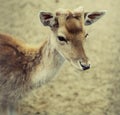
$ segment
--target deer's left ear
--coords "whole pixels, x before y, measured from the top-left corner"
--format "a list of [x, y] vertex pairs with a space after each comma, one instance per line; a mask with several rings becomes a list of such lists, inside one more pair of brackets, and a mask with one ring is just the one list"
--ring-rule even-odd
[[40, 20], [44, 26], [47, 26], [54, 27], [58, 25], [57, 19], [56, 18], [52, 13], [48, 12], [40, 12], [40, 16], [39, 14]]
[[85, 25], [91, 25], [92, 24], [102, 17], [106, 12], [107, 11], [99, 11], [97, 12], [86, 12], [84, 13], [84, 17], [85, 23], [84, 21]]

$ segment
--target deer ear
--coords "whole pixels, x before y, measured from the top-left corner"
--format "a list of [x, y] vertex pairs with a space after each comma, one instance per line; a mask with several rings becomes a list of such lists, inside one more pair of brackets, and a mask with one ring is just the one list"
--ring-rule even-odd
[[92, 24], [102, 17], [106, 12], [107, 11], [101, 11], [97, 12], [85, 12], [84, 15], [85, 23], [84, 21], [85, 25], [91, 25]]
[[47, 26], [54, 27], [58, 25], [57, 19], [56, 18], [52, 13], [48, 12], [40, 12], [40, 16], [39, 14], [40, 20], [44, 26]]

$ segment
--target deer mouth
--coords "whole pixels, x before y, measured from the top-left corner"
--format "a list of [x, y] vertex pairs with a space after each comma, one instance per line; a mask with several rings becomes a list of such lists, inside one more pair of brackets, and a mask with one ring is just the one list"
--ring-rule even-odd
[[90, 69], [90, 64], [84, 63], [80, 61], [71, 61], [71, 64], [76, 68], [80, 70], [86, 70]]

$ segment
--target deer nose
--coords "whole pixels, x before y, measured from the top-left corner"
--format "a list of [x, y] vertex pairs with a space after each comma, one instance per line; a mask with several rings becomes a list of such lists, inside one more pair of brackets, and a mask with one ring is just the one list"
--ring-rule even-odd
[[81, 61], [80, 64], [83, 70], [91, 69], [90, 68], [90, 64], [83, 64]]

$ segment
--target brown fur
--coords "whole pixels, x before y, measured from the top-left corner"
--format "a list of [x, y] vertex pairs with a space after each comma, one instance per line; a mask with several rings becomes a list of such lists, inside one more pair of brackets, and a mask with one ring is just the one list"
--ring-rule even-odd
[[0, 70], [0, 93], [1, 97], [0, 100], [6, 100], [6, 99], [11, 102], [13, 102], [14, 99], [14, 103], [17, 99], [21, 98], [22, 95], [31, 88], [31, 78], [30, 76], [31, 72], [35, 70], [38, 64], [40, 64], [42, 49], [41, 47], [40, 50], [32, 48], [31, 49], [24, 46], [23, 48], [23, 44], [26, 45], [20, 41], [15, 40], [11, 37], [7, 35], [0, 34]]
[[[4, 34], [0, 34], [0, 115], [11, 115], [13, 110], [14, 112], [16, 107], [17, 107], [18, 103], [20, 100], [22, 98], [30, 91], [34, 88], [40, 87], [43, 84], [49, 81], [57, 72], [61, 66], [62, 63], [64, 62], [62, 57], [58, 53], [56, 50], [51, 48], [51, 45], [49, 40], [43, 42], [37, 47], [28, 45], [23, 43], [23, 42], [16, 39], [14, 39], [14, 38]], [[7, 114], [7, 112], [8, 111], [11, 113]], [[14, 115], [18, 115], [18, 110], [17, 113]], [[12, 111], [11, 109], [12, 106]], [[49, 57], [49, 61], [48, 59]]]
[[65, 24], [67, 31], [71, 33], [72, 34], [76, 34], [80, 32], [82, 32], [82, 26], [79, 20], [75, 18], [71, 17], [72, 18], [67, 19]]
[[[49, 81], [57, 72], [61, 66], [63, 62], [64, 62], [62, 57], [61, 56], [55, 49], [51, 48], [51, 44], [49, 40], [43, 42], [37, 47], [28, 45], [23, 43], [23, 42], [16, 39], [14, 39], [14, 38], [4, 34], [0, 34], [0, 113], [3, 112], [2, 115], [5, 115], [5, 112], [7, 112], [8, 108], [11, 107], [15, 108], [16, 105], [22, 97], [24, 97], [26, 93], [27, 93], [32, 90], [31, 89], [39, 87], [43, 84]], [[48, 59], [49, 57], [49, 61]]]

